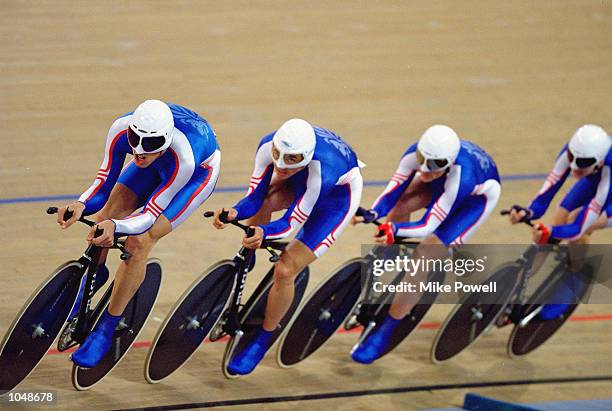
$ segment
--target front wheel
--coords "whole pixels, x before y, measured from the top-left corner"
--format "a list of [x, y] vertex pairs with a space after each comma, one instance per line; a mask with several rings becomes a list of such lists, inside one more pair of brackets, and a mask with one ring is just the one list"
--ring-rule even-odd
[[[159, 259], [149, 259], [146, 268], [145, 279], [126, 307], [121, 320], [114, 333], [111, 348], [99, 363], [94, 367], [89, 369], [80, 367], [74, 364], [72, 371], [72, 384], [79, 391], [90, 389], [112, 371], [130, 349], [133, 343], [140, 333], [150, 314], [156, 301], [161, 284], [162, 268]], [[108, 302], [103, 299], [100, 303], [105, 305], [103, 310], [107, 310]]]
[[84, 267], [77, 261], [69, 261], [56, 269], [36, 290], [22, 308], [9, 328], [0, 345], [0, 395], [13, 389], [34, 370], [52, 344], [65, 322], [76, 299]]
[[150, 383], [157, 383], [168, 377], [188, 361], [209, 334], [221, 315], [231, 295], [235, 278], [235, 263], [230, 260], [223, 260], [210, 267], [187, 289], [176, 303], [160, 327], [149, 350], [145, 365], [145, 379]]

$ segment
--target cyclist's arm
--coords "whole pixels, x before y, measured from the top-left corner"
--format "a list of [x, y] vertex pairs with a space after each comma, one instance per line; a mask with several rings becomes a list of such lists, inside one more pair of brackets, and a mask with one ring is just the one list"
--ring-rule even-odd
[[89, 215], [97, 212], [104, 206], [121, 172], [126, 155], [131, 150], [127, 141], [126, 130], [128, 123], [127, 118], [123, 117], [116, 120], [111, 127], [107, 135], [104, 158], [93, 183], [86, 191], [82, 193], [78, 200], [85, 205], [84, 215]]
[[400, 198], [415, 176], [418, 165], [415, 151], [410, 152], [410, 149], [402, 158], [394, 174], [391, 178], [385, 189], [374, 202], [371, 208], [377, 213], [378, 217], [385, 217], [396, 204]]
[[182, 151], [179, 146], [176, 152], [172, 147], [168, 149], [167, 153], [173, 156], [173, 164], [171, 169], [167, 170], [166, 175], [141, 212], [123, 219], [113, 219], [116, 226], [116, 233], [131, 235], [138, 235], [150, 229], [157, 219], [168, 206], [176, 194], [186, 185], [193, 175], [195, 168], [195, 160], [191, 151]]
[[446, 218], [455, 204], [458, 204], [466, 198], [473, 189], [476, 184], [471, 183], [468, 178], [462, 176], [462, 166], [455, 166], [447, 175], [443, 192], [438, 199], [425, 213], [420, 221], [400, 223], [395, 223], [396, 230], [395, 235], [398, 237], [405, 237], [422, 238], [434, 232]]
[[570, 172], [570, 163], [567, 154], [567, 145], [561, 152], [557, 158], [554, 166], [536, 196], [528, 207], [532, 212], [531, 219], [538, 219], [545, 213], [551, 202], [554, 197], [566, 180]]
[[319, 161], [313, 160], [308, 166], [308, 177], [306, 190], [302, 196], [296, 199], [292, 205], [281, 218], [268, 224], [260, 226], [264, 232], [264, 239], [279, 239], [288, 237], [302, 224], [306, 221], [313, 209], [318, 199], [330, 191], [334, 184], [322, 178], [321, 165]]
[[248, 190], [246, 196], [232, 207], [238, 212], [236, 219], [240, 220], [249, 218], [256, 214], [261, 207], [266, 195], [273, 173], [273, 168], [271, 152], [271, 147], [272, 143], [271, 141], [261, 145], [258, 149], [255, 159], [255, 166], [250, 181]]
[[551, 230], [551, 237], [559, 239], [572, 240], [579, 238], [596, 222], [602, 213], [602, 209], [606, 204], [610, 188], [611, 171], [609, 166], [605, 165], [601, 172], [601, 177], [595, 195], [588, 205], [583, 208], [573, 223], [563, 225], [553, 226]]

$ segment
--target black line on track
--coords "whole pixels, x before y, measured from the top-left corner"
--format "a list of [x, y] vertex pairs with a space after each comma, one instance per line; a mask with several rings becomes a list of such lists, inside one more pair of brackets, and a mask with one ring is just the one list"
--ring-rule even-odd
[[121, 409], [123, 411], [134, 411], [138, 410], [149, 411], [162, 411], [233, 406], [301, 401], [342, 398], [388, 394], [392, 394], [429, 391], [436, 391], [457, 389], [514, 386], [537, 384], [572, 383], [606, 381], [612, 381], [612, 375], [608, 376], [598, 376], [555, 378], [527, 380], [517, 380], [482, 382], [476, 382], [457, 384], [445, 384], [407, 387], [398, 387], [353, 391], [348, 391], [272, 397], [262, 397], [228, 400], [194, 403], [187, 403], [143, 408]]

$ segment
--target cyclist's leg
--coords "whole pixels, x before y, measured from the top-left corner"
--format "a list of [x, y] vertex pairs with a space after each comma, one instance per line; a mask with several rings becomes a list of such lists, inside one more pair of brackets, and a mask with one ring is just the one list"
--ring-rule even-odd
[[[94, 221], [99, 222], [109, 219], [118, 219], [126, 217], [145, 204], [147, 198], [157, 185], [158, 181], [152, 169], [140, 169], [132, 161], [122, 172], [117, 183], [112, 189], [108, 199], [103, 208], [96, 213], [94, 217]], [[109, 271], [105, 264], [109, 248], [102, 248], [100, 253], [99, 264], [94, 285], [94, 292], [98, 291], [107, 281], [109, 277]], [[69, 318], [74, 318], [78, 311], [82, 299], [85, 280], [84, 277], [81, 282], [79, 293]]]
[[281, 256], [281, 260], [275, 265], [274, 276], [274, 283], [270, 291], [264, 324], [264, 329], [270, 331], [274, 329], [284, 316], [293, 300], [293, 285], [295, 277], [302, 269], [325, 253], [339, 237], [356, 211], [361, 198], [362, 186], [362, 179], [360, 174], [354, 177], [351, 183], [337, 187], [327, 196], [316, 203], [312, 212], [303, 227]]
[[357, 174], [349, 184], [336, 187], [332, 193], [318, 201], [308, 219], [296, 237], [287, 247], [281, 255], [281, 259], [274, 266], [274, 281], [269, 293], [266, 305], [265, 316], [263, 325], [254, 341], [237, 354], [227, 367], [231, 373], [244, 375], [250, 373], [261, 360], [269, 347], [269, 342], [273, 332], [286, 314], [294, 299], [294, 282], [296, 275], [310, 263], [325, 253], [337, 239], [355, 213], [359, 205], [363, 185], [361, 175]]
[[220, 153], [218, 150], [213, 158], [197, 167], [191, 179], [174, 197], [149, 230], [139, 235], [127, 237], [126, 248], [132, 254], [131, 258], [121, 263], [116, 275], [114, 288], [111, 297], [109, 308], [110, 313], [117, 316], [122, 314], [125, 308], [144, 280], [147, 260], [150, 252], [157, 242], [163, 237], [178, 228], [212, 193], [217, 182], [220, 169]]
[[197, 168], [191, 179], [175, 196], [170, 203], [148, 231], [139, 235], [129, 237], [126, 241], [126, 249], [130, 252], [131, 256], [128, 260], [121, 263], [117, 271], [108, 309], [102, 316], [95, 329], [80, 348], [72, 356], [73, 361], [78, 365], [85, 367], [93, 367], [102, 359], [110, 347], [113, 333], [120, 320], [125, 308], [140, 286], [145, 276], [146, 263], [150, 252], [158, 240], [177, 228], [196, 208], [209, 197], [213, 190], [219, 174], [219, 161], [212, 161]]
[[[430, 204], [434, 195], [431, 184], [422, 182], [418, 175], [416, 176], [401, 196], [399, 200], [386, 217], [387, 221], [396, 222], [403, 222], [410, 221], [410, 217], [411, 213], [426, 207]], [[436, 199], [441, 194], [437, 193]]]

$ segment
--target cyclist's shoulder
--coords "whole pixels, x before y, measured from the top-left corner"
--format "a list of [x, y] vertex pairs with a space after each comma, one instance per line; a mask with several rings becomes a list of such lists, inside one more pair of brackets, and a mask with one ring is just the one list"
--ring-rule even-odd
[[121, 136], [122, 133], [125, 133], [129, 125], [130, 119], [132, 115], [132, 112], [125, 114], [120, 117], [116, 118], [111, 125], [108, 131], [107, 136], [108, 139], [114, 139]]

